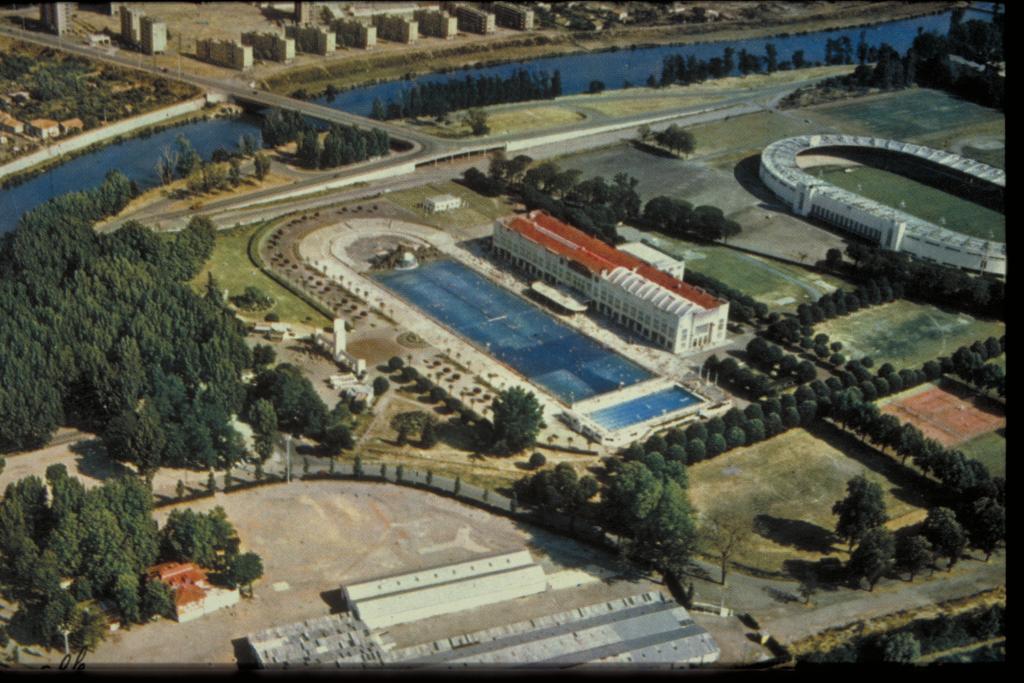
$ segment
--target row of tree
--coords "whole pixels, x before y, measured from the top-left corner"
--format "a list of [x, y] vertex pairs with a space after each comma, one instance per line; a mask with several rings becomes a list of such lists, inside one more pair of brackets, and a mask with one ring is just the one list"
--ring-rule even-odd
[[748, 363], [766, 372], [776, 372], [780, 376], [791, 376], [797, 383], [802, 384], [812, 381], [816, 376], [816, 370], [812, 362], [805, 360], [801, 360], [795, 355], [785, 353], [782, 349], [759, 336], [754, 336], [746, 347]]
[[707, 60], [702, 60], [691, 54], [686, 56], [680, 54], [668, 55], [663, 58], [660, 78], [656, 82], [653, 74], [648, 81], [648, 85], [662, 87], [673, 84], [686, 85], [729, 76], [738, 73], [743, 76], [753, 73], [772, 73], [778, 70], [788, 70], [794, 68], [801, 68], [806, 65], [802, 50], [795, 52], [791, 61], [779, 62], [777, 48], [773, 43], [766, 43], [764, 55], [755, 54], [742, 49], [737, 52], [733, 47], [726, 47], [721, 57], [713, 57]]
[[690, 202], [664, 196], [651, 198], [644, 206], [642, 216], [644, 222], [651, 227], [673, 237], [696, 238], [709, 242], [727, 239], [740, 233], [742, 229], [737, 222], [726, 218], [720, 208], [706, 205], [694, 208]]
[[518, 69], [507, 77], [487, 75], [474, 76], [468, 75], [463, 79], [452, 79], [419, 83], [403, 91], [398, 98], [386, 104], [378, 98], [374, 100], [371, 116], [375, 119], [384, 120], [429, 116], [441, 121], [451, 112], [465, 109], [512, 102], [556, 98], [562, 94], [561, 74], [557, 69], [552, 75], [544, 71], [532, 73], [526, 69]]
[[710, 276], [693, 269], [691, 265], [687, 264], [684, 274], [685, 281], [709, 292], [718, 298], [726, 299], [730, 302], [729, 318], [738, 322], [751, 323], [767, 318], [769, 314], [767, 305], [740, 291]]

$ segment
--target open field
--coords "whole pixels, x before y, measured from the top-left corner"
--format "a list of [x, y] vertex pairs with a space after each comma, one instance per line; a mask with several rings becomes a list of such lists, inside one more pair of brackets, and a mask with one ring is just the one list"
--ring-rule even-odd
[[820, 126], [800, 118], [773, 111], [764, 111], [693, 126], [689, 129], [695, 137], [696, 146], [694, 158], [712, 158], [709, 162], [730, 172], [737, 161], [751, 154], [760, 154], [765, 146], [780, 139], [809, 133], [820, 132]]
[[1005, 413], [996, 402], [975, 396], [968, 388], [950, 382], [944, 387], [928, 384], [907, 392], [884, 406], [883, 412], [894, 415], [904, 422], [908, 422], [918, 427], [926, 437], [934, 439], [946, 446], [951, 446], [983, 435], [1005, 426]]
[[957, 449], [963, 452], [968, 457], [982, 462], [993, 476], [1006, 476], [1006, 464], [1007, 444], [1004, 430], [1000, 429], [977, 437], [958, 445]]
[[951, 131], [985, 123], [993, 123], [1005, 119], [1000, 112], [965, 101], [943, 92], [929, 89], [914, 88], [907, 90], [855, 99], [851, 101], [822, 105], [802, 110], [809, 118], [849, 133], [857, 133], [904, 140], [914, 140], [920, 136], [934, 136], [940, 131]]
[[[554, 127], [567, 125], [584, 120], [585, 115], [569, 108], [551, 105], [544, 105], [525, 107], [508, 108], [503, 105], [501, 109], [487, 108], [487, 123], [490, 129], [489, 135], [498, 135], [521, 132], [525, 130], [534, 130], [539, 131]], [[431, 119], [423, 118], [419, 119], [413, 124], [405, 123], [411, 128], [428, 134], [446, 138], [465, 138], [473, 136], [470, 126], [463, 122], [462, 114], [456, 113], [450, 117], [450, 123], [440, 124]]]
[[828, 334], [832, 341], [840, 341], [845, 345], [844, 354], [853, 359], [869, 354], [878, 366], [888, 361], [898, 368], [916, 367], [941, 355], [950, 355], [960, 346], [992, 336], [998, 337], [1005, 333], [1005, 324], [997, 321], [976, 320], [966, 315], [947, 312], [930, 305], [922, 305], [903, 300], [861, 310], [851, 315], [824, 322], [815, 327], [815, 331]]
[[332, 322], [309, 306], [296, 296], [262, 273], [249, 259], [247, 250], [250, 237], [262, 226], [258, 225], [218, 232], [212, 257], [192, 282], [193, 289], [200, 292], [206, 285], [208, 273], [212, 272], [221, 287], [227, 289], [230, 296], [241, 294], [247, 286], [256, 286], [275, 300], [275, 304], [271, 309], [251, 314], [241, 313], [242, 317], [258, 320], [271, 312], [276, 312], [282, 321], [320, 327], [328, 325]]
[[[509, 214], [512, 209], [507, 200], [501, 197], [491, 198], [479, 194], [464, 186], [451, 181], [445, 181], [387, 193], [387, 201], [399, 207], [414, 212], [419, 222], [443, 229], [451, 227], [466, 228], [482, 225], [489, 225], [494, 219]], [[423, 202], [426, 198], [442, 194], [449, 194], [462, 198], [463, 206], [458, 209], [432, 214], [423, 210]]]
[[819, 434], [797, 428], [750, 447], [739, 448], [690, 467], [690, 498], [695, 508], [702, 512], [719, 509], [738, 513], [754, 522], [755, 533], [747, 547], [735, 557], [735, 563], [768, 571], [785, 571], [787, 560], [815, 561], [829, 555], [846, 560], [846, 544], [832, 536], [836, 517], [831, 513], [832, 505], [846, 495], [846, 482], [861, 473], [882, 486], [890, 519], [915, 516], [915, 512], [926, 506], [899, 465], [838, 430], [824, 427]]
[[891, 207], [896, 208], [937, 225], [944, 225], [950, 229], [973, 237], [1004, 242], [1006, 217], [1001, 213], [899, 174], [868, 166], [842, 167], [833, 164], [810, 168], [808, 172], [834, 185]]
[[[442, 497], [405, 487], [359, 482], [295, 482], [222, 495], [188, 505], [200, 512], [222, 505], [242, 538], [243, 550], [257, 552], [263, 559], [265, 575], [254, 587], [255, 598], [184, 624], [164, 620], [112, 634], [89, 658], [90, 664], [178, 663], [185, 651], [189, 662], [233, 664], [242, 652], [235, 647], [239, 639], [252, 632], [341, 610], [340, 585], [390, 574], [417, 570], [500, 552], [529, 549], [548, 574], [568, 569], [597, 573], [594, 580], [579, 587], [551, 591], [510, 602], [501, 610], [483, 608], [395, 628], [392, 637], [401, 644], [410, 644], [539, 616], [659, 587], [643, 579], [601, 581], [597, 576], [618, 574], [614, 556]], [[171, 510], [166, 507], [155, 514], [162, 524]]]
[[719, 245], [700, 244], [666, 236], [660, 233], [646, 232], [647, 236], [655, 238], [659, 247], [685, 261], [687, 269], [712, 277], [772, 307], [794, 307], [799, 304], [816, 301], [819, 296], [844, 285], [840, 279], [791, 265], [765, 259]]

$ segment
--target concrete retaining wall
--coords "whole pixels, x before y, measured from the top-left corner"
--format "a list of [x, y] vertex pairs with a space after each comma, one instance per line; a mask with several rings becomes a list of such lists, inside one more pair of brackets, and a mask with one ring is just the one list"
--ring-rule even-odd
[[55, 143], [30, 154], [0, 166], [0, 179], [28, 169], [45, 162], [86, 147], [133, 131], [139, 128], [159, 123], [184, 114], [202, 110], [206, 103], [206, 97], [201, 97], [99, 127], [66, 139], [58, 139]]

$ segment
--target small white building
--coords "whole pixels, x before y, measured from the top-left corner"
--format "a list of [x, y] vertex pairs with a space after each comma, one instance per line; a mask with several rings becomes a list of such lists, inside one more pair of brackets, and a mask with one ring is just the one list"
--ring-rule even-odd
[[111, 47], [111, 39], [109, 35], [103, 34], [97, 34], [89, 34], [88, 41], [89, 46], [94, 47]]
[[669, 255], [642, 242], [629, 242], [616, 247], [621, 251], [628, 253], [659, 270], [680, 280], [684, 278], [685, 262]]
[[449, 194], [445, 194], [429, 197], [424, 200], [424, 208], [430, 213], [437, 213], [457, 209], [462, 207], [462, 199], [456, 196]]

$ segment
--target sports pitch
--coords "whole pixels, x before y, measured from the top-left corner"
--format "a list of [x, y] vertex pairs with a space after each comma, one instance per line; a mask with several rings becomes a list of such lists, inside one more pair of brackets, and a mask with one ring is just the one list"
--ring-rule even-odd
[[994, 431], [1005, 426], [1005, 415], [995, 403], [981, 399], [973, 400], [970, 391], [950, 390], [926, 384], [924, 389], [911, 391], [885, 405], [882, 412], [894, 415], [904, 422], [908, 422], [919, 428], [926, 437], [934, 439], [945, 446], [952, 446]]
[[702, 511], [719, 510], [735, 513], [753, 521], [755, 530], [750, 542], [735, 558], [736, 563], [768, 571], [783, 571], [787, 560], [815, 561], [829, 555], [846, 559], [846, 544], [832, 536], [836, 519], [831, 510], [834, 503], [846, 496], [846, 483], [860, 473], [882, 486], [888, 514], [891, 519], [902, 517], [927, 505], [904, 478], [906, 474], [894, 460], [880, 454], [834, 428], [816, 435], [802, 429], [794, 429], [752, 446], [733, 450], [690, 467], [690, 498], [695, 508]]
[[808, 173], [821, 178], [834, 185], [930, 222], [970, 236], [1001, 242], [1005, 241], [1005, 215], [1001, 213], [898, 174], [868, 166], [845, 167], [826, 165], [807, 169]]
[[862, 310], [847, 316], [830, 320], [815, 327], [815, 332], [828, 334], [832, 341], [841, 341], [844, 345], [843, 354], [850, 358], [859, 358], [866, 355], [871, 356], [877, 367], [888, 361], [899, 369], [919, 366], [942, 355], [951, 355], [958, 347], [992, 336], [998, 337], [1005, 334], [1005, 323], [977, 320], [963, 314], [950, 313], [929, 305], [922, 305], [903, 300], [894, 302]]
[[980, 436], [958, 445], [956, 449], [963, 452], [967, 457], [975, 459], [985, 465], [991, 475], [1006, 477], [1006, 458], [1007, 442], [1002, 429]]

